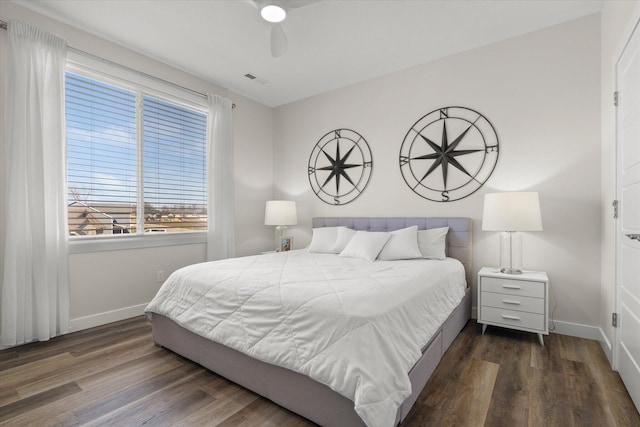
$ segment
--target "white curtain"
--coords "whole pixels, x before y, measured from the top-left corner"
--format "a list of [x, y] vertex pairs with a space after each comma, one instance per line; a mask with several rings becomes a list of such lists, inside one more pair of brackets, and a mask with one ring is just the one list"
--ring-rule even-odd
[[1, 345], [15, 345], [37, 340], [46, 340], [69, 330], [69, 287], [66, 185], [64, 99], [64, 82], [67, 45], [65, 41], [32, 26], [13, 20], [8, 24], [9, 46], [7, 69], [7, 92], [3, 109], [6, 113], [4, 138], [0, 153], [2, 160], [3, 210], [0, 214], [0, 225], [4, 230], [0, 244], [2, 268], [2, 279], [0, 341]]
[[235, 256], [234, 217], [234, 166], [232, 119], [232, 102], [224, 97], [208, 95], [209, 114], [207, 128], [207, 157], [208, 179], [208, 220], [207, 257], [208, 261], [223, 259]]

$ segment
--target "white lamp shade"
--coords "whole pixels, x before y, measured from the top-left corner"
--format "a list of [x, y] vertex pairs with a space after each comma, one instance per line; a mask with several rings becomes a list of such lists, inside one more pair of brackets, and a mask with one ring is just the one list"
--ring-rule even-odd
[[295, 201], [283, 201], [278, 200], [274, 201], [266, 201], [265, 218], [265, 225], [276, 225], [280, 226], [285, 225], [293, 225], [297, 224], [297, 210]]
[[485, 195], [482, 222], [482, 230], [487, 231], [542, 231], [542, 225], [538, 194], [537, 192], [505, 192], [501, 193], [491, 193]]

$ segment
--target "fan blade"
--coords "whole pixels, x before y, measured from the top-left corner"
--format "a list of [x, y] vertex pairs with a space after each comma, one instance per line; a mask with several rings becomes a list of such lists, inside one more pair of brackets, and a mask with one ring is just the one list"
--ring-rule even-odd
[[325, 0], [239, 0], [245, 3], [251, 4], [259, 10], [266, 5], [274, 3], [279, 5], [283, 7], [287, 11], [298, 8], [310, 5], [316, 3], [324, 1]]
[[276, 58], [281, 56], [285, 54], [287, 50], [287, 40], [285, 32], [280, 24], [273, 24], [271, 28], [270, 37], [270, 45], [272, 57]]
[[286, 9], [293, 9], [302, 7], [306, 6], [323, 1], [324, 0], [285, 0], [284, 3]]

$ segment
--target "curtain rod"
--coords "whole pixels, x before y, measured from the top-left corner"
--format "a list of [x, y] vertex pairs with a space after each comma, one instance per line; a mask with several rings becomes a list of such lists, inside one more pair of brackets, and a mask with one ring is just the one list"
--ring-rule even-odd
[[[111, 64], [144, 76], [161, 82], [169, 84], [180, 89], [185, 90], [194, 94], [202, 97], [207, 99], [207, 95], [200, 92], [180, 85], [149, 74], [123, 65], [110, 60], [76, 48], [69, 46], [68, 45], [68, 49], [80, 54], [92, 57], [94, 59]], [[0, 28], [7, 30], [8, 28], [8, 23], [4, 21], [0, 20]], [[236, 104], [232, 102], [232, 109], [236, 109]]]

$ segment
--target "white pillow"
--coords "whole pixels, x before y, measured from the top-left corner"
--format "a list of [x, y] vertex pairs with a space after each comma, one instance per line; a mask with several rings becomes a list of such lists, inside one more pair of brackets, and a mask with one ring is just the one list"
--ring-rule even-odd
[[356, 233], [356, 231], [345, 227], [339, 227], [337, 234], [337, 239], [332, 249], [332, 252], [337, 253], [342, 252], [352, 238]]
[[332, 248], [335, 246], [338, 234], [338, 229], [343, 227], [321, 227], [319, 228], [313, 228], [312, 233], [312, 239], [308, 249], [309, 252], [324, 253], [335, 253]]
[[445, 259], [446, 257], [445, 249], [446, 243], [446, 236], [450, 227], [444, 227], [440, 228], [436, 228], [425, 230], [418, 230], [418, 245], [423, 258], [434, 259]]
[[410, 227], [390, 232], [390, 238], [378, 256], [378, 260], [394, 260], [407, 259], [422, 258], [423, 256], [418, 246], [418, 227], [415, 226]]
[[376, 232], [358, 231], [351, 239], [345, 248], [340, 254], [341, 257], [347, 257], [358, 258], [370, 261], [374, 261], [391, 236], [391, 234], [384, 232]]

